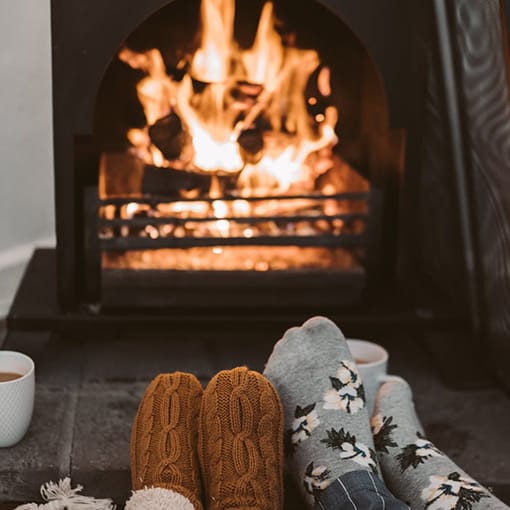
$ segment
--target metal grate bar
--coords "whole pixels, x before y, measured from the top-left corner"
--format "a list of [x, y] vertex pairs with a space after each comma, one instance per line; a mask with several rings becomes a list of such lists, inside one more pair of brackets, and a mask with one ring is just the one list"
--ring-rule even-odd
[[338, 193], [333, 195], [315, 194], [311, 194], [268, 196], [252, 196], [248, 197], [238, 196], [225, 196], [214, 198], [209, 197], [191, 198], [182, 198], [178, 197], [172, 198], [162, 196], [140, 197], [134, 197], [110, 198], [100, 200], [100, 205], [114, 205], [119, 206], [126, 205], [130, 203], [146, 204], [153, 205], [163, 203], [188, 202], [214, 202], [219, 200], [224, 201], [234, 201], [241, 200], [250, 202], [261, 201], [272, 201], [276, 200], [281, 201], [305, 199], [322, 201], [329, 200], [339, 200], [364, 201], [368, 200], [369, 192], [347, 192], [345, 193]]
[[366, 238], [362, 235], [352, 234], [342, 234], [341, 236], [329, 235], [305, 236], [260, 236], [251, 238], [235, 237], [173, 238], [161, 237], [156, 239], [141, 237], [122, 237], [100, 240], [102, 250], [118, 251], [169, 248], [209, 247], [224, 246], [291, 246], [314, 247], [363, 247]]
[[168, 217], [134, 217], [130, 219], [123, 219], [119, 218], [113, 219], [100, 219], [100, 227], [115, 227], [126, 226], [143, 227], [149, 225], [182, 225], [188, 223], [194, 223], [215, 222], [220, 220], [224, 220], [238, 224], [247, 223], [251, 224], [262, 223], [270, 221], [281, 223], [285, 223], [305, 221], [314, 221], [325, 220], [329, 221], [338, 219], [342, 220], [351, 221], [359, 219], [364, 220], [368, 220], [368, 214], [364, 213], [343, 213], [345, 214], [327, 215], [304, 215], [282, 216], [283, 215], [273, 216], [241, 217], [223, 217], [225, 218], [209, 217], [176, 218]]

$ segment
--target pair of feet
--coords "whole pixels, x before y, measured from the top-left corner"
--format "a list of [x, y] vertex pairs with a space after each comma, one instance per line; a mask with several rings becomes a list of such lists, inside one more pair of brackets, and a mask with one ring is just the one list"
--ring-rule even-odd
[[276, 345], [266, 365], [263, 375], [241, 368], [221, 372], [214, 377], [204, 391], [193, 375], [180, 373], [160, 375], [149, 385], [134, 421], [131, 445], [132, 484], [135, 491], [125, 510], [241, 510], [282, 510], [283, 441], [287, 469], [302, 490], [309, 507], [326, 508], [321, 501], [328, 491], [348, 480], [353, 472], [363, 470], [383, 479], [394, 495], [415, 510], [456, 510], [509, 509], [472, 479], [426, 439], [415, 412], [411, 392], [406, 382], [397, 378], [380, 387], [371, 421], [366, 407], [362, 382], [344, 337], [338, 328], [328, 319], [315, 317], [298, 328], [289, 329]]
[[243, 367], [219, 372], [209, 383], [204, 391], [199, 381], [191, 374], [184, 373], [162, 374], [156, 377], [148, 387], [141, 402], [133, 424], [131, 443], [131, 470], [134, 493], [126, 505], [126, 510], [216, 510], [230, 508], [234, 509], [280, 510], [283, 503], [282, 469], [283, 465], [283, 416], [279, 398], [270, 382], [260, 374]]
[[395, 496], [413, 509], [448, 510], [500, 509], [508, 508], [466, 474], [424, 437], [424, 432], [415, 413], [411, 390], [403, 379], [397, 378], [383, 384], [377, 395], [372, 417], [366, 407], [363, 386], [358, 370], [341, 331], [328, 319], [315, 317], [298, 328], [289, 329], [276, 345], [267, 363], [264, 374], [273, 384], [280, 396], [284, 409], [286, 463], [295, 480], [302, 488], [310, 507], [324, 508], [321, 500], [333, 482], [352, 472], [362, 470], [369, 471], [371, 477], [380, 476]]

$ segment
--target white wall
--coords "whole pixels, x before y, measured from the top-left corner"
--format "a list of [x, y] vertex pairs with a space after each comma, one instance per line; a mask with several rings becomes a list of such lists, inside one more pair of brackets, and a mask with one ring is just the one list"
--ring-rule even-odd
[[51, 53], [50, 30], [50, 0], [0, 0], [0, 317], [6, 313], [22, 270], [35, 245], [54, 246], [53, 180], [51, 107]]

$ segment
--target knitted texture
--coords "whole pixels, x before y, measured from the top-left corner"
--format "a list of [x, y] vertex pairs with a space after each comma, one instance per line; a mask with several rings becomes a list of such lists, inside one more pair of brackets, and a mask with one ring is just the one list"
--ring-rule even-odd
[[199, 421], [199, 443], [198, 450], [203, 482], [206, 494], [205, 505], [208, 510], [248, 509], [259, 510], [280, 510], [283, 506], [283, 416], [278, 395], [268, 380], [258, 373], [251, 371], [244, 367], [219, 372], [210, 382], [203, 395]]
[[285, 421], [285, 432], [286, 464], [298, 487], [302, 489], [308, 507], [312, 508], [320, 494], [336, 479], [348, 472], [362, 470], [378, 473], [378, 466], [371, 433], [363, 386], [357, 366], [354, 362], [343, 334], [333, 322], [323, 317], [313, 317], [301, 326], [289, 329], [276, 344], [266, 364], [264, 374], [273, 384], [281, 397]]
[[178, 372], [171, 374], [160, 374], [150, 383], [139, 406], [132, 428], [131, 443], [131, 472], [133, 489], [138, 490], [148, 486], [165, 487], [181, 494], [190, 500], [196, 509], [200, 509], [201, 485], [196, 446], [197, 440], [198, 417], [203, 390], [198, 380], [191, 374]]
[[508, 507], [463, 471], [450, 459], [425, 438], [423, 430], [416, 415], [410, 387], [404, 379], [383, 383], [377, 394], [372, 424], [375, 445], [380, 464], [386, 484], [395, 496], [410, 506], [412, 510], [508, 510]]

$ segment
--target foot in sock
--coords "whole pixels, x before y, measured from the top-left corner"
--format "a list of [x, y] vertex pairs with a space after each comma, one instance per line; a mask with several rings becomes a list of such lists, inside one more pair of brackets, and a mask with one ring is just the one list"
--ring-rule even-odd
[[208, 510], [238, 509], [247, 510], [280, 510], [283, 506], [283, 415], [278, 395], [269, 381], [261, 374], [248, 370], [245, 366], [233, 369], [221, 371], [208, 384], [203, 396], [199, 420], [198, 452], [205, 493], [204, 503]]
[[170, 510], [202, 510], [201, 499], [201, 485], [197, 449], [198, 418], [203, 390], [198, 380], [191, 374], [177, 372], [170, 374], [160, 374], [148, 386], [143, 397], [134, 420], [131, 438], [131, 467], [133, 494], [126, 504], [126, 510], [151, 510], [163, 508]]
[[403, 379], [388, 382], [382, 385], [377, 394], [374, 413], [371, 421], [377, 455], [386, 484], [395, 496], [409, 505], [412, 510], [501, 510], [509, 508], [470, 477], [424, 437], [423, 429], [416, 415], [410, 387]]
[[323, 317], [314, 317], [299, 327], [289, 329], [275, 346], [263, 373], [274, 385], [281, 398], [284, 412], [285, 442], [287, 466], [298, 485], [304, 489], [307, 502], [311, 505], [321, 492], [327, 488], [334, 480], [349, 472], [363, 470], [377, 473], [378, 469], [361, 380], [343, 335], [333, 322]]

